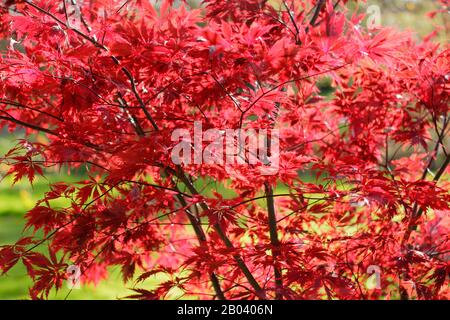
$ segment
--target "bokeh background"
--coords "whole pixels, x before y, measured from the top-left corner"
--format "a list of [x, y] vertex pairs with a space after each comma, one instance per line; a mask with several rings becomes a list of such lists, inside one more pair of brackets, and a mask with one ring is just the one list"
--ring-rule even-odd
[[[24, 234], [30, 231], [24, 231], [24, 214], [35, 205], [35, 204], [49, 188], [50, 183], [63, 181], [68, 182], [74, 182], [84, 180], [86, 173], [81, 170], [70, 173], [63, 168], [50, 170], [45, 178], [38, 177], [32, 187], [25, 179], [12, 187], [12, 177], [4, 177], [7, 170], [5, 166], [0, 164], [0, 216], [0, 245], [13, 243]], [[436, 15], [433, 19], [426, 17], [426, 13], [437, 8], [434, 0], [368, 0], [366, 5], [378, 5], [381, 13], [381, 25], [390, 26], [404, 30], [410, 30], [421, 36], [425, 36], [433, 31], [436, 25], [447, 28], [447, 32], [442, 32], [439, 37], [439, 42], [448, 43], [448, 32], [450, 28], [450, 21], [448, 13]], [[58, 292], [54, 292], [50, 295], [50, 299], [115, 299], [127, 296], [131, 293], [127, 288], [132, 287], [133, 283], [123, 284], [118, 270], [113, 268], [108, 279], [95, 286], [84, 286], [71, 292], [65, 287]], [[13, 268], [7, 275], [0, 277], [0, 299], [28, 299], [28, 292], [31, 282], [27, 277], [24, 267], [19, 265]], [[9, 132], [4, 130], [0, 132], [0, 157], [10, 150], [23, 136], [22, 131]], [[318, 83], [323, 93], [327, 94], [327, 82]], [[280, 0], [270, 0], [272, 5], [279, 6]], [[31, 139], [46, 139], [42, 136], [36, 136]], [[191, 1], [193, 6], [198, 6], [198, 1]], [[0, 46], [5, 46], [7, 41], [1, 41]], [[364, 10], [367, 6], [359, 9]]]

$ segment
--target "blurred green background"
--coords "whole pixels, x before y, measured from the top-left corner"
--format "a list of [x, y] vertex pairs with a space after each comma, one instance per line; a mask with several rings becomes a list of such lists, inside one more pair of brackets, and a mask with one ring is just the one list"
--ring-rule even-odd
[[[24, 225], [23, 215], [34, 206], [36, 202], [49, 188], [49, 183], [61, 181], [78, 181], [84, 179], [83, 174], [69, 174], [62, 172], [50, 172], [45, 178], [38, 177], [32, 187], [25, 179], [12, 187], [12, 180], [9, 176], [0, 181], [0, 245], [11, 244], [21, 237]], [[425, 35], [431, 32], [436, 24], [448, 27], [449, 19], [448, 14], [436, 16], [433, 20], [424, 17], [425, 13], [434, 8], [434, 1], [428, 0], [382, 0], [374, 1], [369, 0], [368, 5], [375, 4], [380, 6], [382, 25], [389, 25], [416, 31], [421, 35]], [[126, 296], [133, 293], [126, 288], [133, 284], [124, 285], [117, 269], [112, 269], [108, 279], [100, 283], [97, 287], [89, 286], [84, 286], [80, 289], [71, 291], [68, 299], [114, 299]], [[28, 292], [31, 282], [26, 275], [25, 268], [20, 265], [15, 267], [5, 276], [0, 277], [0, 299], [28, 299]], [[0, 156], [4, 155], [15, 144], [16, 140], [23, 137], [20, 132], [12, 133], [0, 132]], [[58, 293], [54, 292], [50, 295], [50, 299], [64, 299], [70, 289], [64, 288]], [[446, 34], [442, 32], [440, 42], [447, 42]], [[0, 165], [0, 174], [3, 178], [6, 168]], [[321, 83], [322, 92], [327, 92], [326, 83]], [[281, 1], [273, 0], [271, 2], [275, 5]]]
[[[45, 178], [37, 177], [32, 187], [26, 179], [24, 179], [12, 187], [12, 177], [5, 177], [0, 183], [0, 245], [11, 244], [18, 240], [23, 233], [24, 223], [24, 213], [31, 209], [39, 199], [41, 199], [45, 192], [49, 190], [49, 183], [62, 181], [69, 182], [75, 182], [84, 179], [84, 175], [78, 174], [67, 175], [67, 173], [59, 172], [49, 172]], [[114, 299], [126, 296], [131, 293], [123, 283], [118, 270], [111, 270], [111, 274], [107, 281], [101, 282], [97, 287], [91, 286], [84, 286], [80, 289], [72, 290], [69, 296], [70, 299]], [[28, 298], [28, 289], [32, 283], [30, 279], [26, 276], [26, 271], [23, 265], [19, 264], [5, 275], [0, 277], [0, 299], [24, 299]], [[16, 144], [16, 139], [22, 137], [21, 133], [10, 134], [3, 132], [0, 138], [0, 155], [3, 156], [12, 147]], [[53, 299], [64, 299], [70, 290], [64, 286], [58, 293], [54, 292], [49, 297]], [[3, 177], [6, 168], [0, 166], [0, 173]], [[45, 244], [40, 249], [45, 250]], [[58, 206], [58, 202], [53, 203]], [[27, 230], [25, 234], [30, 233]]]

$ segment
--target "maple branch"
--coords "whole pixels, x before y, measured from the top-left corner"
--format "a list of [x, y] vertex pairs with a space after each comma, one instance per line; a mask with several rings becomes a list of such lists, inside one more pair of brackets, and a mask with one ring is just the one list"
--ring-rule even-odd
[[[188, 210], [185, 210], [186, 214], [195, 233], [200, 245], [205, 245], [207, 240], [206, 241], [206, 236], [200, 223]], [[225, 300], [225, 297], [216, 274], [212, 271], [209, 276], [217, 297], [221, 300]], [[178, 200], [182, 207], [187, 207], [187, 203], [183, 197], [184, 196], [190, 196], [180, 191], [175, 182], [171, 179], [173, 185], [174, 185], [173, 189], [171, 188], [165, 188], [177, 192], [176, 196]], [[138, 136], [145, 136], [145, 133], [136, 118], [130, 114], [129, 114], [131, 122]], [[119, 93], [119, 101], [125, 110], [128, 112], [126, 109], [126, 103], [122, 96]], [[166, 169], [163, 169], [167, 176], [169, 175]], [[145, 185], [155, 186], [151, 184], [145, 183]], [[158, 129], [157, 125], [155, 129]]]
[[[105, 171], [110, 172], [110, 170], [103, 166], [99, 164], [92, 161], [86, 160], [63, 160], [59, 161], [41, 160], [34, 160], [31, 162], [36, 163], [40, 163], [47, 167], [49, 167], [57, 165], [59, 166], [70, 163], [87, 164], [97, 167]], [[1, 157], [0, 160], [8, 160], [8, 158]]]
[[167, 187], [160, 185], [150, 183], [142, 181], [128, 180], [122, 180], [122, 182], [137, 184], [139, 185], [151, 187], [158, 189], [169, 191], [171, 191], [177, 194], [178, 195], [189, 198], [192, 198], [192, 196], [179, 190], [178, 188], [174, 187], [173, 188]]
[[[150, 224], [154, 221], [156, 221], [164, 217], [166, 217], [184, 208], [178, 208], [180, 209], [173, 210], [158, 216], [148, 221], [146, 221], [142, 222], [131, 228], [125, 228], [125, 230], [119, 233], [114, 234], [110, 234], [104, 233], [105, 234], [112, 237], [95, 255], [87, 265], [81, 273], [80, 276], [90, 268], [91, 268], [97, 258], [112, 244], [119, 239], [119, 237], [129, 232], [133, 231], [142, 227], [145, 225], [149, 225]], [[73, 289], [72, 287], [67, 294], [64, 300], [67, 300]]]
[[221, 89], [230, 99], [240, 112], [244, 112], [243, 111], [241, 108], [240, 104], [237, 99], [232, 96], [226, 89], [223, 85], [214, 75], [215, 74], [211, 74], [211, 76], [214, 80], [221, 88]]
[[293, 31], [287, 24], [287, 23], [280, 19], [265, 12], [262, 12], [262, 14], [274, 20], [279, 23], [283, 26], [290, 32], [292, 33], [294, 37], [298, 37], [297, 36], [296, 32]]
[[[134, 78], [129, 70], [122, 66], [121, 69], [127, 76], [130, 82], [132, 91], [139, 103], [142, 110], [147, 118], [151, 123], [155, 130], [159, 130], [158, 126], [151, 115], [147, 110], [144, 102], [137, 91], [136, 84]], [[98, 47], [109, 52], [108, 48], [80, 31], [71, 27], [67, 24], [64, 23], [51, 13], [25, 0], [25, 2], [31, 5], [40, 11], [48, 15], [57, 21], [61, 23]], [[186, 213], [195, 231], [198, 238], [201, 243], [205, 241], [204, 233], [200, 226], [198, 226], [196, 221], [191, 219], [193, 218], [190, 213]], [[211, 272], [210, 278], [217, 295], [221, 299], [225, 299], [216, 275]], [[145, 136], [145, 133], [136, 118], [129, 114], [132, 120], [132, 124], [136, 132], [140, 137]], [[126, 109], [126, 101], [119, 93], [119, 102], [123, 109]], [[118, 65], [120, 65], [120, 61], [115, 56], [111, 55], [112, 60]], [[185, 202], [178, 189], [177, 196], [179, 200]]]
[[[207, 241], [206, 236], [200, 223], [188, 210], [185, 210], [186, 214], [195, 233], [200, 245], [205, 245]], [[119, 93], [119, 102], [123, 105], [123, 109], [128, 113], [131, 122], [138, 136], [142, 137], [146, 135], [136, 118], [128, 112], [126, 102]], [[217, 297], [221, 300], [225, 300], [225, 297], [216, 274], [212, 271], [209, 276]], [[171, 188], [162, 188], [177, 192], [176, 197], [181, 205], [183, 207], [187, 207], [187, 203], [183, 197], [184, 196], [190, 197], [190, 196], [180, 191], [175, 182], [171, 179], [173, 185], [174, 185], [173, 189]], [[163, 169], [167, 176], [169, 175], [166, 169]], [[141, 182], [143, 184], [153, 186], [152, 184]], [[158, 129], [157, 125], [155, 129]]]
[[[137, 91], [136, 84], [135, 80], [131, 73], [127, 68], [121, 66], [121, 70], [125, 73], [129, 80], [131, 84], [131, 88], [133, 93], [138, 101], [140, 106], [146, 117], [150, 122], [155, 130], [159, 130], [157, 125], [152, 116], [147, 109], [145, 104], [144, 102]], [[114, 61], [118, 61], [115, 63], [119, 64], [119, 61], [113, 56], [112, 55]]]
[[116, 12], [117, 15], [127, 4], [128, 4], [130, 0], [126, 0], [119, 8]]
[[283, 287], [282, 272], [280, 268], [277, 264], [277, 259], [279, 256], [279, 247], [280, 245], [277, 232], [277, 222], [274, 202], [273, 191], [272, 187], [266, 181], [265, 185], [265, 189], [267, 202], [270, 239], [272, 247], [272, 255], [274, 272], [276, 289], [275, 294], [277, 299], [279, 300], [283, 298], [283, 292], [282, 294]]
[[65, 121], [64, 120], [63, 118], [56, 116], [50, 113], [33, 107], [27, 106], [17, 102], [13, 101], [0, 99], [0, 104], [9, 105], [17, 107], [19, 107], [37, 112], [43, 114], [61, 122]]
[[[275, 283], [275, 298], [280, 301], [283, 297], [283, 288], [282, 271], [280, 267], [277, 263], [277, 260], [279, 256], [279, 250], [280, 244], [278, 239], [277, 222], [274, 199], [273, 194], [273, 189], [267, 180], [264, 184], [265, 190], [268, 215], [269, 234], [272, 248], [271, 250], [272, 254], [273, 264]], [[275, 107], [273, 112], [273, 120], [271, 124], [272, 129], [275, 127], [277, 118], [278, 118], [280, 110], [280, 105], [275, 102]], [[271, 139], [266, 138], [266, 142], [265, 142], [267, 150], [266, 154], [270, 157], [272, 153]], [[269, 119], [271, 119], [269, 113], [268, 115]]]
[[81, 22], [85, 28], [89, 33], [93, 30], [92, 29], [87, 22], [84, 17], [84, 15], [80, 7], [79, 9], [76, 5], [76, 0], [71, 0], [72, 4], [73, 5], [77, 7], [74, 8], [78, 8], [76, 12], [80, 15], [79, 16]]
[[[269, 196], [265, 195], [261, 195], [263, 196], [260, 196], [244, 200], [240, 202], [229, 207], [229, 208], [233, 209], [240, 206], [248, 203], [251, 202], [262, 199], [265, 199]], [[291, 197], [297, 194], [287, 193], [282, 193], [278, 194], [274, 194], [270, 197], [276, 198], [274, 197]], [[324, 200], [327, 198], [316, 198], [303, 196], [303, 198], [313, 200]]]
[[[130, 71], [125, 67], [120, 65], [120, 60], [116, 57], [114, 55], [110, 55], [111, 59], [113, 60], [116, 65], [120, 66], [120, 68], [130, 81], [131, 90], [135, 97], [138, 101], [141, 108], [147, 118], [153, 126], [155, 130], [158, 130], [156, 123], [148, 111], [144, 102], [137, 91], [136, 82]], [[73, 31], [80, 36], [93, 44], [97, 47], [107, 52], [110, 50], [104, 45], [77, 29], [72, 27], [60, 19], [50, 12], [36, 5], [28, 0], [23, 1], [42, 13], [50, 17], [68, 29]]]
[[67, 10], [66, 1], [67, 0], [62, 0], [63, 6], [63, 10], [64, 12], [67, 25], [71, 25], [69, 23], [69, 18]]
[[248, 107], [241, 112], [239, 123], [239, 127], [242, 127], [243, 119], [243, 118], [248, 111], [258, 102], [268, 94], [287, 84], [291, 83], [305, 80], [319, 75], [325, 74], [332, 71], [335, 71], [342, 68], [346, 66], [351, 63], [347, 63], [322, 71], [307, 75], [300, 77], [294, 78], [280, 83], [270, 88], [266, 91], [265, 91], [257, 97], [254, 101], [250, 103]]
[[142, 137], [145, 136], [145, 132], [135, 116], [128, 111], [129, 107], [122, 95], [121, 93], [118, 93], [119, 97], [118, 100], [124, 112], [126, 113], [129, 118], [130, 122], [138, 136]]
[[[421, 208], [416, 212], [412, 212], [408, 225], [407, 230], [406, 230], [401, 242], [402, 246], [403, 247], [408, 241], [411, 235], [412, 231], [416, 230], [418, 221], [423, 213], [425, 211]], [[445, 172], [446, 169], [450, 163], [450, 153], [445, 159], [437, 174], [436, 175], [432, 181], [437, 182]]]
[[329, 132], [321, 137], [319, 138], [314, 139], [306, 141], [293, 145], [289, 147], [286, 147], [282, 150], [288, 152], [293, 151], [306, 145], [311, 143], [316, 142], [322, 141], [329, 136], [332, 135], [334, 136], [336, 132], [339, 132], [340, 130], [349, 126], [348, 124], [344, 124], [346, 125], [342, 125], [333, 130], [329, 130]]
[[[407, 228], [402, 239], [401, 244], [402, 247], [407, 243], [412, 233], [412, 231], [416, 230], [418, 221], [423, 213], [423, 209], [421, 207], [417, 212], [417, 203], [415, 203], [411, 213]], [[444, 122], [442, 129], [438, 137], [433, 153], [437, 155], [439, 148], [443, 143], [446, 129], [449, 123], [446, 120]], [[436, 175], [434, 176], [433, 181], [437, 182], [441, 177], [450, 163], [450, 154], [447, 154], [446, 158], [440, 168]], [[426, 178], [426, 174], [433, 162], [433, 155], [432, 155], [423, 173], [421, 178], [422, 180]], [[435, 124], [437, 126], [436, 121]]]
[[287, 10], [288, 14], [290, 18], [291, 22], [293, 25], [296, 31], [295, 39], [297, 44], [301, 43], [300, 42], [298, 36], [299, 38], [300, 31], [293, 15], [292, 14], [290, 7], [287, 4], [285, 0], [282, 1]]
[[118, 184], [112, 186], [107, 190], [106, 191], [95, 198], [88, 203], [84, 205], [84, 207], [81, 212], [76, 214], [67, 222], [55, 229], [37, 243], [31, 247], [27, 249], [24, 253], [27, 253], [33, 250], [41, 245], [45, 242], [49, 240], [61, 230], [74, 222], [84, 213], [86, 209], [94, 203], [99, 200], [106, 195], [115, 188]]
[[309, 25], [305, 28], [305, 32], [308, 33], [310, 29], [311, 26], [314, 27], [316, 26], [316, 22], [319, 16], [323, 6], [325, 5], [325, 0], [318, 0], [318, 2], [316, 6], [315, 7], [313, 15], [309, 23]]
[[[314, 204], [319, 203], [319, 202], [324, 200], [323, 197], [322, 199], [318, 199], [314, 201], [310, 204], [307, 204], [295, 210], [281, 218], [277, 220], [277, 224], [278, 223], [297, 213], [300, 211], [307, 209], [311, 204]], [[335, 198], [329, 198], [325, 200], [335, 200]]]
[[[267, 299], [264, 291], [258, 283], [249, 269], [239, 254], [234, 254], [234, 259], [241, 270], [251, 285], [257, 293], [258, 296], [262, 299]], [[190, 180], [186, 176], [181, 168], [178, 167], [179, 171], [174, 173], [186, 186], [193, 195], [199, 195], [199, 193]], [[235, 248], [230, 239], [226, 235], [219, 223], [213, 224], [213, 228], [217, 233], [228, 249], [232, 249], [236, 249]], [[205, 202], [201, 202], [200, 206], [204, 212], [209, 211], [209, 207]]]
[[43, 132], [48, 134], [51, 135], [59, 137], [59, 135], [51, 130], [33, 124], [27, 123], [17, 119], [10, 117], [0, 116], [0, 119], [3, 120], [15, 123], [21, 126], [29, 128], [34, 130]]
[[446, 169], [450, 163], [450, 154], [449, 154], [444, 161], [440, 169], [436, 175], [433, 180], [436, 182], [440, 179], [445, 172]]
[[[206, 236], [202, 227], [198, 220], [198, 218], [193, 216], [192, 212], [187, 212], [187, 215], [191, 225], [192, 225], [200, 244], [206, 246], [207, 241]], [[217, 297], [221, 300], [226, 300], [226, 299], [220, 285], [217, 275], [213, 271], [210, 274], [210, 280], [216, 293]], [[187, 204], [180, 192], [177, 196], [180, 203], [185, 207], [187, 207]], [[179, 189], [176, 186], [175, 184], [175, 189]]]
[[[185, 210], [187, 216], [190, 222], [190, 224], [193, 228], [200, 245], [205, 245], [206, 241], [206, 236], [200, 223], [195, 217], [193, 217], [192, 213], [187, 210]], [[220, 285], [217, 275], [212, 271], [209, 276], [217, 297], [221, 300], [225, 300], [226, 299]], [[177, 192], [176, 196], [179, 202], [183, 207], [187, 207], [187, 203], [183, 197], [184, 196], [191, 197], [191, 196], [180, 191], [176, 184], [172, 181], [174, 188], [163, 188], [165, 189], [169, 189]], [[132, 124], [135, 128], [136, 132], [139, 136], [146, 136], [142, 129], [137, 119], [131, 116]], [[152, 186], [156, 186], [151, 184], [141, 182], [143, 184]], [[125, 103], [124, 99], [121, 103]], [[166, 172], [168, 170], [163, 170]], [[160, 185], [156, 187], [161, 187]]]

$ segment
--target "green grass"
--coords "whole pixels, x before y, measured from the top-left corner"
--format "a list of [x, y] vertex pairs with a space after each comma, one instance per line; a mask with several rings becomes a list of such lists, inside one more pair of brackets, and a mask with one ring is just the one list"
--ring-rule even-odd
[[[35, 204], [49, 188], [48, 183], [59, 181], [78, 181], [84, 177], [52, 174], [48, 176], [49, 181], [42, 178], [37, 179], [32, 188], [27, 181], [22, 181], [11, 188], [11, 179], [4, 179], [0, 184], [0, 245], [11, 244], [15, 242], [22, 236], [25, 222], [23, 215], [35, 205]], [[72, 290], [69, 295], [68, 299], [115, 299], [127, 296], [132, 293], [128, 288], [132, 287], [131, 283], [126, 285], [122, 282], [119, 270], [118, 268], [112, 268], [108, 279], [99, 283], [95, 288], [94, 285], [84, 286], [80, 289]], [[25, 267], [20, 263], [8, 272], [8, 274], [0, 277], [0, 299], [28, 299], [28, 290], [32, 283], [26, 273]], [[50, 299], [64, 299], [70, 290], [65, 286], [58, 292], [51, 292]], [[45, 250], [44, 244], [40, 250]], [[58, 200], [53, 204], [58, 205]]]
[[[24, 214], [33, 207], [49, 188], [49, 183], [68, 181], [74, 182], [86, 178], [81, 175], [71, 175], [53, 172], [45, 176], [47, 178], [37, 177], [33, 184], [33, 186], [25, 179], [12, 186], [12, 177], [3, 178], [0, 183], [0, 245], [13, 244], [22, 236], [25, 222], [24, 218]], [[118, 268], [112, 268], [108, 278], [95, 287], [92, 285], [84, 286], [80, 289], [72, 290], [67, 299], [115, 299], [127, 296], [133, 292], [128, 289], [132, 284], [123, 284]], [[5, 275], [0, 277], [0, 299], [29, 299], [28, 290], [32, 286], [32, 282], [29, 278], [26, 273], [25, 267], [19, 263]], [[0, 137], [0, 156], [2, 156], [15, 144], [15, 140], [14, 136], [3, 133]], [[65, 286], [58, 292], [51, 292], [50, 299], [64, 299], [70, 290]], [[65, 203], [59, 199], [51, 203], [56, 206], [61, 206]], [[0, 173], [4, 176], [6, 168], [0, 166]], [[45, 250], [44, 244], [40, 250]]]
[[[35, 184], [33, 188], [26, 182], [22, 182], [10, 189], [10, 181], [7, 179], [0, 183], [0, 245], [11, 244], [20, 238], [22, 234], [25, 222], [23, 216], [26, 211], [33, 207], [36, 202], [48, 189], [48, 182], [41, 179]], [[112, 269], [108, 279], [100, 283], [97, 287], [91, 286], [85, 286], [78, 290], [74, 290], [69, 294], [69, 299], [113, 299], [126, 296], [131, 293], [122, 282], [119, 273], [117, 269]], [[0, 299], [24, 299], [28, 298], [28, 289], [32, 284], [26, 273], [25, 267], [20, 264], [10, 270], [6, 276], [0, 277]], [[64, 287], [59, 293], [53, 292], [50, 297], [53, 299], [64, 299], [70, 289]], [[56, 181], [60, 180], [65, 181], [75, 179], [72, 176], [58, 175], [51, 176], [52, 180]]]
[[[0, 183], [0, 245], [11, 244], [20, 238], [22, 234], [25, 221], [23, 216], [26, 211], [33, 207], [36, 202], [48, 189], [48, 182], [40, 178], [35, 184], [33, 188], [26, 182], [21, 182], [12, 188], [10, 188], [10, 179], [6, 179]], [[103, 281], [96, 287], [92, 286], [84, 286], [80, 289], [74, 290], [69, 294], [69, 299], [114, 299], [127, 296], [132, 292], [123, 284], [118, 269], [111, 269], [111, 272], [107, 280]], [[19, 263], [17, 266], [10, 270], [6, 276], [0, 277], [0, 299], [28, 299], [28, 289], [32, 284], [26, 273], [25, 267]], [[59, 293], [53, 292], [49, 298], [56, 299], [64, 299], [68, 293], [69, 289], [65, 287]], [[63, 181], [74, 180], [75, 177], [63, 175], [54, 175], [49, 178], [55, 181]], [[41, 249], [45, 249], [44, 245]]]

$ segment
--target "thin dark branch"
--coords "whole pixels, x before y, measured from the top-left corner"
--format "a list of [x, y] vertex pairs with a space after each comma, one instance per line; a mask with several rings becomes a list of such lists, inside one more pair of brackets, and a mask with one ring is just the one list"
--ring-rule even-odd
[[282, 273], [281, 269], [278, 265], [279, 249], [279, 245], [280, 245], [277, 232], [277, 221], [272, 187], [266, 182], [265, 185], [267, 203], [268, 215], [268, 219], [270, 238], [272, 249], [273, 266], [274, 270], [275, 282], [276, 289], [275, 291], [276, 299], [279, 300], [283, 298], [283, 286]]
[[3, 120], [15, 123], [21, 126], [25, 127], [38, 131], [46, 133], [50, 135], [56, 136], [60, 136], [58, 134], [49, 129], [44, 128], [33, 124], [27, 123], [17, 119], [10, 117], [0, 116], [0, 119]]

